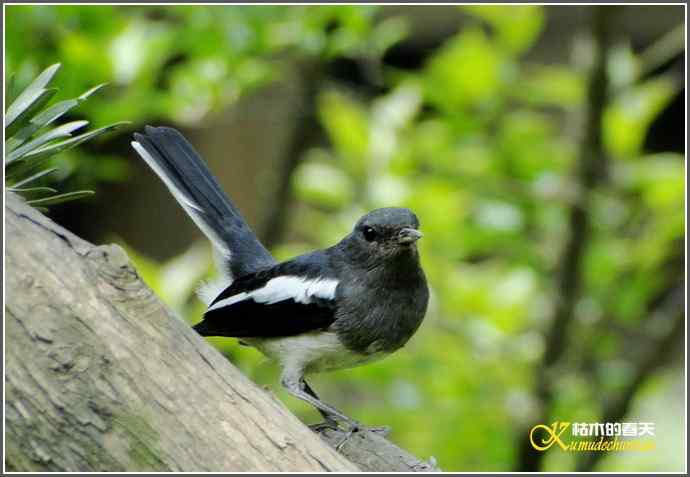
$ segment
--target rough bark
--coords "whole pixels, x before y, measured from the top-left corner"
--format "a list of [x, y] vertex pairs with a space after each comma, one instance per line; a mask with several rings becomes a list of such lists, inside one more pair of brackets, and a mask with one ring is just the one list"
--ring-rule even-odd
[[355, 437], [338, 453], [298, 420], [276, 398], [253, 383], [162, 304], [138, 276], [124, 252], [118, 246], [94, 246], [71, 234], [8, 193], [6, 206], [5, 401], [6, 470], [17, 471], [283, 471], [432, 470], [432, 466], [416, 459], [375, 434]]

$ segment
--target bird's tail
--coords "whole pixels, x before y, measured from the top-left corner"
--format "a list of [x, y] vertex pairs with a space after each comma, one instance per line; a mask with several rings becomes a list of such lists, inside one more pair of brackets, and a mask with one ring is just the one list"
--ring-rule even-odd
[[233, 277], [238, 277], [270, 266], [276, 262], [261, 243], [239, 212], [222, 190], [202, 159], [182, 134], [173, 128], [145, 126], [145, 134], [135, 133], [132, 146], [164, 183], [175, 198], [200, 229], [210, 240], [223, 257], [225, 269]]

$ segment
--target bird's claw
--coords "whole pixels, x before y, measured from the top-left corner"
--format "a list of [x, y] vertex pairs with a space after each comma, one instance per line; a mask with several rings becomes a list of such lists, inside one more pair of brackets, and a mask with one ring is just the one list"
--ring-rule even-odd
[[350, 438], [354, 432], [355, 432], [356, 428], [350, 428], [341, 439], [335, 446], [335, 450], [339, 452], [343, 446]]
[[[362, 424], [357, 421], [350, 419], [346, 420], [341, 420], [334, 418], [326, 418], [323, 422], [315, 424], [309, 425], [309, 428], [316, 433], [321, 433], [325, 430], [334, 430], [344, 434], [335, 446], [335, 450], [339, 451], [347, 441], [351, 438], [354, 433], [359, 433], [370, 432], [378, 434], [383, 437], [387, 437], [391, 429], [389, 426], [367, 426]], [[344, 424], [342, 428], [339, 423]]]
[[339, 431], [343, 431], [338, 425], [337, 421], [333, 420], [326, 420], [320, 423], [309, 425], [309, 428], [318, 433], [326, 429], [329, 429]]
[[379, 434], [383, 437], [387, 437], [391, 431], [391, 427], [389, 426], [363, 426], [359, 428], [358, 427], [358, 431], [366, 431], [374, 433]]
[[354, 433], [359, 432], [359, 433], [368, 432], [379, 434], [383, 437], [386, 437], [390, 432], [391, 428], [388, 426], [367, 426], [363, 425], [356, 421], [351, 421], [353, 422], [349, 422], [350, 427], [346, 432], [342, 439], [336, 444], [335, 449], [338, 451], [340, 451], [344, 444], [351, 438]]

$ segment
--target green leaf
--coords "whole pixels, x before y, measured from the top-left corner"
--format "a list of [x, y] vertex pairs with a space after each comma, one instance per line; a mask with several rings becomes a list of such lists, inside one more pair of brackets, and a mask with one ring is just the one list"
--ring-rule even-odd
[[85, 92], [77, 98], [80, 102], [85, 100], [93, 94], [108, 84], [109, 83], [101, 83], [91, 88]]
[[7, 79], [5, 89], [5, 97], [6, 105], [10, 104], [14, 101], [16, 92], [15, 90], [16, 86], [16, 73], [10, 73]]
[[664, 211], [671, 210], [678, 204], [682, 204], [685, 190], [685, 175], [683, 169], [684, 159], [681, 154], [671, 153], [658, 153], [642, 156], [639, 161], [630, 162], [623, 175], [626, 180], [628, 186], [640, 192], [646, 203], [657, 210], [657, 214], [661, 215]]
[[5, 119], [5, 130], [21, 117], [26, 114], [28, 108], [35, 103], [37, 99], [41, 97], [46, 90], [45, 87], [51, 80], [60, 67], [59, 62], [45, 69], [17, 98], [9, 107], [6, 112]]
[[88, 90], [77, 98], [61, 101], [44, 110], [31, 119], [28, 125], [20, 130], [6, 142], [6, 153], [12, 151], [21, 145], [39, 129], [48, 125], [62, 116], [68, 111], [82, 102], [105, 85], [107, 83], [103, 83]]
[[5, 137], [7, 138], [12, 136], [20, 129], [28, 123], [30, 119], [35, 115], [37, 111], [44, 107], [57, 91], [56, 88], [34, 91], [32, 95], [22, 98], [23, 92], [13, 105], [21, 100], [21, 104], [18, 105], [15, 111], [10, 114], [9, 110], [5, 117]]
[[27, 161], [23, 160], [21, 161], [15, 161], [11, 163], [5, 165], [5, 175], [6, 181], [11, 182], [20, 178], [21, 178], [35, 170], [43, 161], [41, 160]]
[[6, 153], [11, 152], [15, 149], [20, 146], [36, 132], [42, 127], [57, 119], [70, 109], [78, 104], [78, 100], [74, 99], [59, 102], [41, 112], [31, 119], [29, 123], [6, 141], [5, 146]]
[[408, 36], [410, 29], [407, 19], [403, 17], [390, 17], [379, 22], [375, 27], [371, 35], [370, 44], [375, 54], [382, 55], [392, 46], [398, 43]]
[[50, 123], [57, 119], [79, 103], [79, 99], [72, 99], [61, 101], [55, 104], [36, 115], [31, 121], [31, 123], [41, 127]]
[[36, 180], [57, 170], [57, 168], [51, 168], [39, 172], [14, 184], [13, 187], [19, 187], [23, 185], [25, 185]]
[[460, 7], [465, 11], [483, 20], [492, 26], [502, 47], [508, 51], [517, 54], [522, 53], [532, 46], [542, 30], [544, 22], [544, 12], [542, 7], [526, 5], [522, 6], [472, 5]]
[[527, 65], [521, 75], [518, 85], [510, 90], [510, 94], [520, 100], [532, 106], [555, 106], [570, 109], [579, 107], [584, 99], [585, 91], [585, 78], [576, 70], [567, 66], [549, 65]]
[[650, 80], [627, 90], [614, 99], [604, 113], [603, 122], [603, 133], [605, 145], [609, 153], [616, 157], [625, 158], [636, 157], [640, 152], [648, 129], [654, 120], [670, 102], [680, 89], [680, 85], [672, 77], [662, 76]]
[[63, 141], [56, 143], [50, 144], [26, 154], [26, 159], [36, 159], [54, 155], [66, 150], [105, 133], [116, 129], [125, 124], [130, 124], [126, 121], [122, 121], [90, 131]]
[[52, 188], [40, 186], [40, 187], [19, 188], [17, 187], [10, 187], [9, 190], [16, 193], [33, 193], [40, 192], [55, 193], [58, 191]]
[[6, 178], [13, 180], [26, 174], [32, 171], [45, 160], [54, 155], [78, 145], [90, 139], [128, 123], [129, 122], [119, 122], [108, 126], [103, 127], [57, 143], [52, 143], [26, 154], [21, 161], [14, 161], [6, 165], [5, 170]]
[[11, 152], [6, 158], [6, 163], [21, 159], [25, 155], [51, 141], [65, 137], [70, 137], [71, 133], [87, 125], [89, 121], [81, 120], [63, 124], [50, 130]]
[[477, 106], [491, 103], [501, 96], [502, 79], [501, 77], [504, 60], [501, 50], [480, 30], [474, 29], [464, 31], [447, 41], [437, 53], [430, 59], [425, 68], [425, 82], [426, 94], [431, 102], [443, 110], [454, 113], [468, 106]]
[[75, 191], [44, 198], [27, 201], [27, 203], [33, 206], [39, 206], [52, 205], [69, 201], [79, 199], [84, 197], [91, 196], [95, 194], [95, 192], [90, 190], [82, 190], [80, 191]]

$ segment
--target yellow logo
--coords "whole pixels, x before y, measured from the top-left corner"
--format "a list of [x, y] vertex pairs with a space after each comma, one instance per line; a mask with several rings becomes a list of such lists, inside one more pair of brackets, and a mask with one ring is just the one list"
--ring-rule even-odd
[[[561, 422], [557, 421], [553, 423], [551, 427], [541, 424], [534, 426], [529, 433], [530, 442], [534, 448], [540, 451], [548, 450], [554, 443], [558, 443], [561, 448], [566, 451], [568, 450], [568, 446], [561, 440], [561, 436], [564, 432], [570, 426], [570, 422]], [[535, 431], [539, 430], [543, 430], [547, 437], [542, 436], [539, 443], [535, 442]]]
[[[546, 451], [556, 444], [565, 452], [604, 452], [627, 451], [649, 451], [655, 449], [655, 441], [648, 439], [628, 439], [632, 437], [637, 438], [645, 436], [655, 437], [654, 423], [573, 423], [561, 421], [557, 421], [550, 425], [540, 424], [533, 427], [529, 433], [530, 442], [534, 449], [541, 451]], [[583, 439], [579, 437], [594, 437], [594, 439]]]

